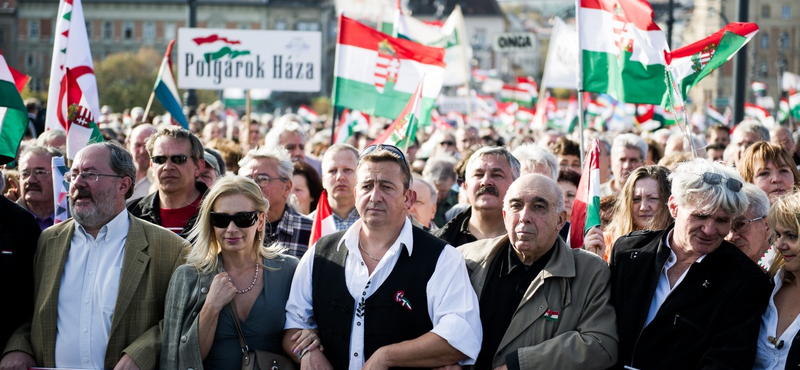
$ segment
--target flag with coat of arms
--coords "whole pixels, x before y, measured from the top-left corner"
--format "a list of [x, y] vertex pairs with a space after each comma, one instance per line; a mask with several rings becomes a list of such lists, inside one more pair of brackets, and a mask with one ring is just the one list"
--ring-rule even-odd
[[420, 120], [423, 85], [422, 79], [418, 85], [414, 94], [392, 124], [376, 139], [369, 145], [384, 144], [393, 145], [404, 151], [413, 143]]
[[67, 110], [66, 123], [67, 141], [66, 146], [68, 159], [73, 160], [79, 150], [92, 143], [102, 142], [103, 138], [98, 126], [95, 122], [94, 116], [72, 70], [67, 67], [66, 74], [67, 82], [66, 86], [67, 96]]
[[332, 95], [333, 105], [358, 110], [366, 114], [394, 119], [400, 114], [406, 102], [410, 100], [423, 75], [427, 77], [421, 96], [420, 107], [422, 125], [430, 125], [430, 113], [441, 90], [444, 71], [444, 49], [425, 46], [408, 40], [391, 37], [344, 16], [340, 16], [339, 25], [339, 33], [336, 48], [336, 62]]

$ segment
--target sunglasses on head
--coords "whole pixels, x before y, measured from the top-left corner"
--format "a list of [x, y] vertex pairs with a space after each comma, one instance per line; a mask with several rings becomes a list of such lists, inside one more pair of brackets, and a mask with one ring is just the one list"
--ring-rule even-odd
[[179, 165], [187, 162], [188, 158], [186, 155], [178, 155], [166, 156], [160, 155], [162, 156], [151, 156], [151, 160], [153, 163], [161, 165], [166, 163], [168, 159], [174, 163]]
[[364, 149], [359, 157], [360, 158], [365, 156], [368, 154], [373, 152], [377, 150], [383, 149], [395, 154], [400, 157], [403, 161], [407, 161], [404, 154], [400, 149], [395, 146], [386, 144], [379, 144], [375, 145], [371, 145]]
[[232, 215], [224, 213], [210, 212], [210, 221], [213, 226], [219, 228], [227, 228], [232, 221], [238, 228], [247, 228], [253, 226], [257, 220], [258, 216], [258, 211], [252, 211], [250, 212], [240, 212]]
[[734, 192], [739, 192], [743, 186], [742, 182], [736, 179], [731, 178], [727, 178], [720, 174], [710, 172], [706, 172], [700, 175], [704, 183], [711, 185], [720, 185], [724, 182], [726, 187], [730, 190]]

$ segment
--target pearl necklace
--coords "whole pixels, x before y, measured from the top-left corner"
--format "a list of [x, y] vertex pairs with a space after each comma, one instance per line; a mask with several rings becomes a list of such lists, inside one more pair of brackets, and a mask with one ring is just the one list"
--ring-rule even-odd
[[[255, 285], [257, 281], [259, 272], [259, 265], [260, 264], [256, 263], [255, 275], [253, 280], [249, 287], [243, 290], [239, 290], [234, 286], [235, 289], [237, 294], [243, 294], [251, 290]], [[232, 283], [232, 280], [230, 276], [228, 276], [228, 281]], [[223, 273], [225, 271], [224, 266], [222, 269]]]
[[361, 240], [359, 240], [359, 247], [367, 256], [376, 261], [380, 262], [380, 259], [375, 257], [365, 250], [362, 245]]

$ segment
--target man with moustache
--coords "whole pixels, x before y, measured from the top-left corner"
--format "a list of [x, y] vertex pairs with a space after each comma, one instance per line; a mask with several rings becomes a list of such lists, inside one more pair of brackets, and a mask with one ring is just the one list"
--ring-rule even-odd
[[527, 174], [516, 180], [509, 188], [504, 201], [503, 214], [507, 235], [466, 244], [458, 248], [465, 257], [472, 285], [479, 298], [483, 338], [481, 351], [475, 365], [475, 369], [532, 369], [545, 364], [548, 369], [605, 369], [614, 364], [617, 356], [617, 334], [615, 313], [610, 300], [610, 270], [603, 260], [585, 250], [569, 248], [558, 235], [567, 218], [562, 192], [556, 182], [541, 174]]
[[168, 229], [184, 237], [187, 236], [196, 219], [202, 197], [208, 188], [203, 182], [197, 180], [205, 167], [204, 152], [202, 144], [197, 137], [188, 130], [175, 126], [170, 126], [161, 129], [147, 139], [146, 148], [150, 156], [151, 168], [154, 173], [158, 190], [128, 205], [128, 210], [135, 216]]
[[502, 215], [503, 199], [509, 186], [520, 175], [520, 162], [504, 147], [483, 147], [477, 151], [470, 157], [466, 170], [466, 175], [463, 187], [466, 192], [471, 206], [457, 215], [444, 226], [432, 233], [455, 247], [478, 240], [494, 238], [506, 234]]
[[129, 202], [146, 196], [150, 193], [150, 188], [152, 184], [152, 172], [150, 169], [150, 156], [146, 148], [146, 143], [148, 138], [158, 131], [151, 124], [141, 124], [134, 127], [129, 136], [128, 149], [134, 158], [134, 163], [137, 169], [136, 176], [136, 182], [134, 188], [134, 192], [129, 201]]
[[630, 133], [620, 135], [614, 138], [610, 152], [611, 168], [613, 177], [608, 181], [600, 185], [600, 196], [603, 197], [616, 194], [620, 191], [630, 175], [635, 169], [644, 165], [648, 150], [648, 146], [645, 140], [635, 134]]
[[[327, 200], [331, 209], [336, 231], [343, 231], [352, 226], [360, 217], [355, 204], [354, 190], [356, 174], [356, 168], [358, 164], [358, 151], [353, 146], [346, 144], [333, 144], [325, 153], [322, 160], [322, 184], [327, 196]], [[313, 220], [316, 216], [316, 210], [309, 215]]]
[[21, 194], [16, 203], [31, 213], [34, 217], [41, 230], [53, 225], [54, 221], [54, 199], [51, 161], [53, 157], [63, 156], [60, 151], [52, 147], [35, 145], [27, 147], [20, 153], [19, 168], [19, 173]]
[[411, 171], [403, 153], [396, 147], [388, 145], [375, 145], [366, 148], [360, 158], [357, 170], [356, 203], [361, 219], [346, 231], [322, 237], [303, 257], [295, 273], [287, 306], [284, 342], [286, 353], [292, 352], [294, 334], [301, 329], [319, 329], [319, 337], [325, 352], [315, 349], [300, 356], [301, 368], [342, 369], [432, 368], [459, 363], [472, 364], [480, 347], [481, 330], [475, 294], [470, 287], [465, 265], [460, 253], [421, 229], [413, 226], [407, 216], [416, 196], [411, 186]]
[[70, 172], [64, 178], [70, 182], [69, 207], [73, 218], [45, 230], [40, 237], [34, 262], [35, 294], [34, 314], [31, 322], [19, 328], [6, 345], [0, 367], [4, 369], [25, 369], [35, 366], [52, 368], [121, 369], [154, 369], [158, 361], [162, 336], [159, 324], [163, 317], [165, 295], [172, 272], [183, 262], [188, 243], [173, 233], [132, 216], [125, 210], [125, 199], [131, 196], [136, 172], [130, 153], [118, 144], [107, 142], [88, 146], [77, 153]]
[[680, 163], [670, 176], [671, 190], [668, 206], [675, 223], [664, 230], [633, 232], [616, 240], [610, 257], [612, 300], [616, 310], [619, 330], [619, 359], [614, 369], [695, 369], [706, 368], [751, 369], [756, 355], [755, 339], [758, 335], [761, 319], [771, 293], [770, 279], [745, 253], [724, 239], [730, 230], [731, 221], [746, 211], [750, 203], [744, 190], [742, 177], [732, 168], [703, 159]]

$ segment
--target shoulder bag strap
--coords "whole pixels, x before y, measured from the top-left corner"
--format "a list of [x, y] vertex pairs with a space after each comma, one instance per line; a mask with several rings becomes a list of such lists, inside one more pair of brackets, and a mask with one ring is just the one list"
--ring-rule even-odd
[[249, 351], [249, 347], [248, 347], [242, 331], [241, 329], [237, 311], [235, 303], [233, 299], [232, 299], [228, 306], [229, 310], [230, 310], [234, 325], [238, 333], [240, 346], [242, 348], [242, 352], [245, 353]]

